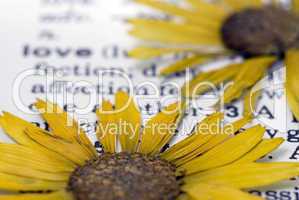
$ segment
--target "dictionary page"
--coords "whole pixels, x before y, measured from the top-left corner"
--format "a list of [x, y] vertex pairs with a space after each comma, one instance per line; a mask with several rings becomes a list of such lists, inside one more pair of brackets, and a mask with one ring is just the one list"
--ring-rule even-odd
[[[130, 27], [126, 22], [129, 18], [138, 16], [143, 17], [147, 14], [162, 18], [168, 17], [127, 0], [34, 0], [30, 1], [9, 0], [0, 2], [0, 49], [1, 55], [0, 92], [0, 110], [13, 113], [49, 131], [49, 126], [41, 119], [33, 105], [38, 98], [50, 100], [57, 103], [77, 119], [82, 128], [86, 131], [96, 147], [101, 147], [95, 136], [95, 128], [96, 122], [95, 111], [103, 99], [109, 99], [113, 101], [113, 94], [120, 90], [129, 91], [134, 95], [142, 113], [144, 122], [164, 107], [169, 104], [180, 100], [179, 96], [180, 87], [196, 73], [223, 66], [233, 60], [223, 59], [200, 67], [200, 69], [176, 74], [169, 77], [163, 77], [159, 75], [159, 69], [179, 58], [181, 55], [169, 56], [150, 61], [141, 62], [128, 58], [127, 51], [141, 42], [126, 34]], [[298, 162], [299, 156], [299, 125], [292, 115], [287, 105], [283, 87], [285, 76], [285, 72], [282, 64], [277, 64], [257, 86], [257, 90], [263, 89], [261, 98], [255, 111], [258, 116], [254, 123], [260, 123], [267, 128], [265, 138], [283, 137], [286, 141], [280, 148], [263, 159], [271, 161], [283, 161]], [[219, 96], [220, 92], [216, 94], [209, 94], [190, 105], [186, 112], [185, 117], [171, 145], [185, 137], [201, 119], [214, 111], [213, 105]], [[297, 177], [269, 188], [255, 188], [252, 192], [270, 200], [299, 200], [299, 191]], [[242, 102], [235, 102], [224, 107], [225, 121], [230, 122], [240, 119], [242, 112]], [[0, 141], [13, 142], [1, 129]]]

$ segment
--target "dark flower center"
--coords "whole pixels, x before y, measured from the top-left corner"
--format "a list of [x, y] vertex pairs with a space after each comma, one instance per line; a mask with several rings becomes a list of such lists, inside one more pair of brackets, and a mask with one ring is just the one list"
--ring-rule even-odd
[[267, 54], [275, 54], [280, 55], [290, 48], [299, 46], [299, 20], [297, 16], [279, 7], [268, 6], [261, 8], [250, 8], [242, 10], [233, 14], [224, 21], [221, 32], [222, 32], [222, 38], [226, 46], [231, 49], [243, 54], [253, 56]]
[[158, 157], [145, 156], [137, 153], [133, 154], [123, 153], [118, 153], [114, 154], [104, 153], [98, 157], [98, 159], [90, 161], [85, 165], [76, 169], [70, 177], [68, 189], [73, 192], [74, 196], [77, 200], [160, 200], [173, 200], [180, 194], [180, 186], [175, 174], [175, 166], [168, 162]]

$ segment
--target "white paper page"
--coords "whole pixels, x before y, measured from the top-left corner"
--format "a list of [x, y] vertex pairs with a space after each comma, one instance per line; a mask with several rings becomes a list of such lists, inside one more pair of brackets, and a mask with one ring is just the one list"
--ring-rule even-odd
[[[153, 11], [125, 0], [38, 0], [28, 1], [11, 0], [7, 1], [0, 1], [0, 30], [0, 62], [1, 66], [0, 81], [0, 110], [11, 112], [30, 121], [37, 123], [44, 128], [48, 127], [32, 108], [32, 104], [37, 98], [55, 100], [70, 111], [74, 111], [82, 126], [88, 133], [95, 143], [94, 129], [95, 119], [94, 107], [104, 98], [113, 99], [113, 94], [118, 90], [130, 88], [135, 94], [145, 121], [162, 107], [170, 103], [178, 100], [178, 89], [186, 79], [190, 79], [191, 74], [181, 74], [176, 77], [158, 77], [158, 70], [160, 66], [164, 66], [175, 58], [169, 57], [153, 62], [140, 62], [126, 57], [126, 52], [139, 42], [128, 36], [127, 31], [129, 27], [125, 22], [126, 18], [153, 12]], [[260, 117], [256, 122], [260, 122], [268, 128], [265, 137], [282, 137], [287, 140], [279, 149], [265, 158], [265, 160], [274, 160], [298, 162], [299, 156], [299, 124], [294, 121], [286, 102], [282, 85], [284, 78], [283, 69], [277, 66], [273, 75], [265, 78], [266, 87], [257, 109]], [[294, 179], [270, 188], [260, 188], [253, 190], [269, 200], [278, 200], [299, 199], [298, 180]], [[181, 136], [172, 142], [173, 143], [185, 136], [204, 115], [211, 112], [209, 100], [206, 96], [190, 109], [179, 132]], [[242, 106], [239, 101], [225, 108], [225, 121], [232, 121], [239, 119], [242, 113]], [[227, 59], [202, 68], [205, 70], [228, 63]], [[46, 92], [52, 89], [53, 81], [60, 86], [53, 98], [53, 92]], [[12, 142], [3, 132], [0, 136], [1, 141]], [[56, 71], [54, 79], [49, 70], [45, 77], [45, 69]], [[104, 73], [101, 80], [97, 75], [99, 71]], [[32, 111], [36, 114], [28, 114]]]

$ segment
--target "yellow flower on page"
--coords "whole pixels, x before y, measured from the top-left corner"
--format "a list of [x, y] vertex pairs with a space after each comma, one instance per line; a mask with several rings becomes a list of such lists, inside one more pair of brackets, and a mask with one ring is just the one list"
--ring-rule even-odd
[[99, 120], [97, 130], [97, 136], [103, 147], [103, 152], [98, 153], [93, 146], [86, 135], [74, 120], [72, 126], [67, 125], [71, 118], [55, 104], [39, 100], [35, 104], [42, 116], [49, 124], [51, 128], [50, 133], [5, 111], [0, 118], [0, 124], [3, 130], [14, 140], [15, 144], [0, 143], [0, 188], [3, 192], [0, 196], [0, 200], [129, 200], [136, 199], [140, 200], [199, 199], [254, 199], [262, 198], [250, 195], [245, 191], [251, 188], [269, 185], [299, 175], [299, 164], [284, 162], [257, 162], [257, 160], [276, 149], [284, 140], [280, 138], [270, 139], [263, 139], [265, 129], [260, 124], [247, 129], [242, 129], [251, 119], [244, 118], [222, 127], [223, 113], [214, 113], [198, 123], [189, 136], [164, 151], [164, 146], [173, 138], [175, 129], [173, 127], [176, 123], [180, 112], [178, 103], [171, 104], [143, 124], [142, 116], [132, 97], [123, 92], [118, 92], [115, 96], [115, 104], [105, 100], [97, 113]]
[[[130, 56], [138, 59], [150, 59], [159, 56], [170, 54], [187, 52], [189, 56], [178, 61], [162, 69], [160, 74], [167, 75], [184, 70], [187, 68], [193, 68], [199, 65], [216, 59], [223, 56], [238, 55], [243, 56], [244, 60], [239, 64], [232, 64], [219, 69], [198, 74], [191, 80], [182, 87], [182, 94], [186, 97], [192, 97], [211, 90], [211, 87], [203, 86], [199, 87], [200, 83], [207, 82], [212, 83], [217, 86], [225, 82], [232, 81], [234, 84], [225, 89], [223, 99], [224, 103], [229, 103], [243, 96], [252, 96], [249, 91], [257, 82], [263, 78], [267, 71], [276, 61], [281, 60], [285, 61], [287, 75], [285, 85], [288, 103], [296, 118], [299, 119], [299, 89], [296, 82], [298, 76], [299, 42], [298, 36], [299, 34], [299, 0], [292, 0], [290, 9], [286, 9], [276, 1], [272, 1], [266, 5], [263, 0], [219, 0], [215, 1], [195, 0], [185, 0], [185, 7], [169, 3], [164, 0], [134, 0], [137, 2], [161, 11], [173, 17], [173, 20], [133, 19], [128, 22], [132, 24], [131, 35], [137, 38], [155, 43], [137, 47], [128, 53]], [[252, 114], [248, 112], [246, 108], [246, 114]], [[253, 100], [252, 105], [257, 101]]]

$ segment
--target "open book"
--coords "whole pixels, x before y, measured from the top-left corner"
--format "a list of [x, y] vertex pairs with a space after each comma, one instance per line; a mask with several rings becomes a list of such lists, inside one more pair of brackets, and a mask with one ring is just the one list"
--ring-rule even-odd
[[[74, 114], [95, 144], [100, 146], [95, 140], [95, 110], [100, 103], [102, 99], [113, 99], [113, 94], [119, 90], [130, 91], [135, 95], [145, 121], [149, 117], [158, 112], [160, 108], [180, 99], [179, 92], [182, 85], [185, 81], [190, 79], [194, 72], [189, 71], [168, 77], [159, 77], [159, 67], [164, 66], [181, 55], [165, 57], [150, 61], [141, 62], [128, 58], [127, 51], [132, 48], [139, 42], [126, 34], [130, 26], [125, 22], [129, 18], [135, 16], [142, 16], [146, 13], [153, 12], [128, 0], [44, 0], [26, 1], [10, 0], [8, 1], [0, 1], [0, 49], [1, 55], [0, 63], [1, 67], [0, 76], [0, 110], [14, 113], [46, 129], [48, 125], [43, 122], [32, 105], [37, 98], [46, 99], [56, 102], [66, 110]], [[262, 96], [255, 111], [258, 117], [255, 121], [263, 124], [267, 129], [266, 137], [282, 137], [287, 140], [277, 151], [262, 159], [298, 162], [299, 156], [299, 124], [292, 116], [285, 99], [283, 84], [285, 74], [282, 66], [278, 66], [261, 82]], [[190, 105], [174, 143], [184, 137], [200, 119], [213, 111], [213, 104], [220, 95], [208, 94], [202, 98], [195, 104]], [[299, 199], [299, 180], [293, 179], [271, 188], [258, 188], [252, 192], [272, 200], [280, 200]], [[240, 118], [242, 114], [242, 102], [236, 102], [223, 108], [225, 115], [225, 120], [229, 122]], [[221, 60], [199, 69], [205, 71], [229, 62], [229, 60]], [[0, 134], [1, 141], [11, 141], [6, 135]], [[160, 13], [156, 13], [160, 17], [165, 17]]]

